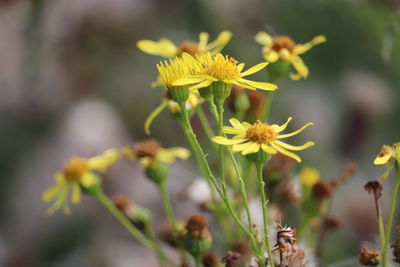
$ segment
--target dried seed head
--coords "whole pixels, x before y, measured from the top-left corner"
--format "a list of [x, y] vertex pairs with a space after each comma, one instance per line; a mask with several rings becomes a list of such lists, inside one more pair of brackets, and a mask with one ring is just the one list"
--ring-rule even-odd
[[134, 148], [135, 154], [137, 158], [150, 157], [155, 158], [158, 152], [161, 147], [159, 143], [153, 139], [148, 139], [137, 143]]
[[368, 266], [377, 266], [380, 262], [379, 256], [379, 252], [375, 250], [371, 250], [367, 248], [360, 248], [360, 252], [359, 261], [361, 265]]
[[324, 223], [326, 229], [329, 230], [333, 230], [338, 228], [342, 225], [342, 221], [337, 217], [334, 217], [333, 216], [325, 218]]
[[378, 180], [374, 181], [371, 181], [365, 184], [364, 189], [369, 193], [373, 193], [377, 200], [378, 199], [381, 197], [382, 193], [382, 185], [380, 181]]
[[331, 184], [323, 180], [319, 180], [313, 187], [312, 190], [313, 196], [318, 200], [322, 200], [328, 198], [329, 198], [332, 196], [334, 188], [333, 187]]
[[332, 180], [332, 185], [335, 187], [342, 183], [343, 183], [349, 179], [354, 176], [358, 169], [358, 164], [355, 162], [350, 162], [346, 168], [340, 173], [340, 175]]
[[175, 225], [175, 228], [178, 233], [178, 237], [176, 239], [173, 230], [173, 228], [166, 220], [159, 225], [157, 230], [157, 234], [160, 239], [161, 240], [173, 247], [178, 247], [179, 244], [183, 242], [183, 237], [186, 231], [185, 226], [185, 222], [183, 221], [177, 221]]
[[193, 237], [204, 238], [204, 239], [208, 237], [209, 233], [207, 227], [208, 229], [208, 222], [202, 214], [193, 214], [189, 219], [186, 226], [187, 234]]
[[296, 233], [296, 229], [292, 229], [291, 227], [284, 227], [280, 224], [276, 224], [276, 227], [278, 231], [277, 234], [277, 242], [275, 245], [275, 250], [277, 250], [277, 249], [282, 253], [295, 244], [296, 240], [296, 238], [294, 237]]
[[250, 252], [250, 248], [249, 244], [247, 240], [245, 240], [243, 241], [237, 242], [233, 247], [233, 252], [239, 253], [241, 255], [248, 255]]
[[[311, 265], [309, 259], [308, 260], [305, 250], [295, 245], [289, 247], [283, 252], [282, 253], [282, 262], [281, 266], [288, 267], [305, 267]], [[279, 266], [280, 264], [279, 262], [274, 265]], [[276, 250], [275, 253], [277, 253]], [[275, 261], [276, 263], [276, 258]]]
[[237, 267], [236, 262], [241, 256], [240, 254], [236, 252], [228, 251], [226, 255], [222, 258], [222, 260], [225, 264], [226, 267]]
[[218, 256], [212, 252], [208, 252], [203, 256], [202, 261], [202, 263], [204, 267], [216, 267], [220, 266], [220, 260]]

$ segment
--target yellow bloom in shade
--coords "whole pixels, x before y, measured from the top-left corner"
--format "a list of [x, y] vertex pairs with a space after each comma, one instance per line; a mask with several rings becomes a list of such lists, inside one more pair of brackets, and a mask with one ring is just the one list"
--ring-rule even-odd
[[320, 177], [320, 173], [317, 169], [309, 167], [303, 167], [300, 172], [300, 179], [302, 184], [310, 188], [312, 187], [319, 181]]
[[250, 68], [242, 72], [245, 65], [244, 63], [240, 63], [232, 57], [224, 56], [218, 53], [215, 57], [208, 53], [197, 57], [196, 59], [185, 52], [182, 56], [186, 63], [192, 67], [194, 74], [186, 78], [178, 79], [172, 83], [175, 86], [179, 86], [195, 84], [189, 88], [192, 89], [197, 89], [207, 87], [213, 83], [219, 81], [228, 84], [235, 84], [251, 90], [259, 89], [268, 90], [276, 90], [277, 86], [271, 83], [258, 82], [245, 79], [244, 77], [255, 73], [265, 68], [268, 64], [267, 62], [261, 63]]
[[[394, 165], [389, 163], [397, 161], [397, 165], [398, 163], [400, 166], [400, 142], [396, 142], [398, 143], [395, 143], [391, 146], [387, 145], [383, 145], [380, 152], [379, 153], [374, 160], [374, 164], [378, 166], [387, 166], [387, 169], [381, 177], [383, 179], [387, 179], [388, 176], [390, 171], [394, 166]], [[391, 161], [392, 159], [396, 161], [394, 161]]]
[[326, 42], [326, 37], [322, 35], [319, 35], [313, 38], [310, 42], [303, 44], [297, 44], [291, 39], [287, 36], [279, 36], [273, 37], [267, 33], [263, 31], [257, 33], [255, 37], [255, 41], [263, 46], [263, 55], [264, 59], [268, 62], [273, 63], [281, 59], [292, 64], [297, 72], [296, 74], [291, 73], [290, 78], [294, 80], [298, 80], [302, 78], [307, 78], [309, 71], [302, 59], [298, 56], [306, 52], [316, 45]]
[[223, 132], [227, 134], [234, 134], [233, 138], [229, 139], [222, 136], [217, 136], [212, 139], [215, 142], [221, 145], [228, 145], [232, 146], [232, 152], [241, 152], [242, 155], [246, 155], [256, 153], [261, 149], [267, 153], [272, 154], [279, 152], [292, 158], [301, 163], [300, 157], [289, 150], [297, 151], [302, 150], [314, 145], [314, 142], [307, 142], [301, 146], [295, 146], [287, 144], [279, 140], [293, 136], [299, 133], [309, 126], [314, 124], [312, 123], [308, 123], [298, 130], [287, 134], [279, 134], [285, 130], [288, 124], [293, 119], [290, 117], [287, 122], [279, 126], [275, 124], [271, 125], [257, 121], [252, 125], [246, 122], [241, 123], [237, 119], [233, 118], [229, 120], [232, 127], [228, 126], [223, 126]]
[[144, 168], [151, 168], [155, 167], [157, 162], [160, 161], [166, 164], [172, 164], [178, 158], [184, 160], [190, 157], [190, 151], [182, 147], [162, 148], [160, 144], [156, 140], [150, 139], [138, 143], [133, 147], [125, 147], [123, 150], [123, 154], [134, 160], [138, 160], [139, 164]]
[[111, 165], [119, 159], [120, 154], [116, 149], [111, 149], [98, 156], [87, 159], [79, 157], [73, 157], [68, 161], [66, 162], [62, 171], [56, 173], [54, 177], [56, 184], [45, 191], [42, 195], [43, 201], [47, 203], [54, 201], [53, 205], [47, 210], [47, 214], [52, 214], [62, 207], [65, 214], [70, 214], [69, 199], [70, 197], [73, 204], [78, 204], [81, 199], [81, 187], [89, 188], [95, 185], [99, 182], [99, 179], [93, 171], [104, 172], [107, 167]]
[[181, 56], [184, 52], [188, 53], [192, 55], [207, 53], [208, 52], [214, 55], [222, 50], [230, 40], [232, 37], [232, 33], [228, 31], [222, 31], [218, 36], [212, 43], [208, 43], [209, 38], [209, 34], [205, 32], [199, 33], [199, 42], [189, 41], [185, 41], [180, 44], [180, 46], [177, 46], [168, 39], [163, 38], [156, 42], [151, 40], [141, 40], [137, 42], [137, 47], [144, 52], [148, 54], [155, 55], [167, 58], [172, 58], [177, 56]]

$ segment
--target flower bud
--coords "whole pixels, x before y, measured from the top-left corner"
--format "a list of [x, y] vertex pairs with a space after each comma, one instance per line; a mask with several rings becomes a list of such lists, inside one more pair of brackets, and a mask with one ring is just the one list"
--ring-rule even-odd
[[210, 250], [212, 246], [212, 237], [208, 229], [208, 223], [204, 216], [200, 214], [193, 214], [189, 219], [187, 223], [186, 228], [187, 232], [184, 238], [184, 248], [189, 252], [195, 257], [198, 257], [202, 255], [206, 252]]
[[258, 152], [247, 155], [247, 157], [248, 159], [256, 164], [263, 164], [271, 158], [271, 156], [270, 154], [265, 152], [264, 150], [260, 149]]
[[185, 105], [189, 97], [189, 90], [187, 86], [180, 86], [178, 87], [168, 88], [168, 92], [172, 99], [180, 105]]
[[218, 104], [222, 105], [225, 101], [226, 99], [231, 93], [232, 84], [229, 84], [219, 81], [215, 82], [214, 82], [209, 86], [212, 88], [215, 99], [217, 103]]
[[160, 161], [158, 161], [154, 164], [156, 165], [152, 167], [145, 168], [145, 173], [148, 178], [158, 185], [162, 183], [166, 178], [169, 171], [169, 169], [168, 165]]

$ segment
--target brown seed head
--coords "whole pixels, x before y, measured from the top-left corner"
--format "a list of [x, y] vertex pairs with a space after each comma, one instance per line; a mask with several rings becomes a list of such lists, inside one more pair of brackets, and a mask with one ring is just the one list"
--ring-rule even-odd
[[120, 211], [126, 215], [127, 215], [127, 212], [129, 209], [133, 204], [133, 203], [129, 197], [124, 195], [117, 195], [119, 196], [115, 196], [112, 200], [114, 204]]
[[246, 137], [252, 141], [259, 143], [266, 144], [275, 139], [277, 135], [275, 131], [270, 125], [257, 121], [252, 126], [247, 129], [246, 133]]
[[88, 171], [88, 163], [86, 159], [78, 157], [74, 157], [69, 160], [69, 161], [65, 163], [63, 170], [65, 177], [68, 182], [78, 182], [83, 174]]
[[342, 221], [337, 217], [332, 216], [330, 217], [325, 218], [324, 223], [326, 229], [329, 230], [333, 230], [338, 228], [342, 225]]
[[206, 238], [206, 235], [209, 235], [208, 230], [208, 222], [202, 214], [193, 214], [189, 219], [186, 226], [187, 234], [194, 237]]
[[339, 176], [333, 179], [332, 182], [331, 182], [334, 187], [336, 187], [340, 184], [343, 183], [349, 179], [354, 176], [358, 169], [358, 164], [355, 162], [350, 162], [346, 168], [341, 172]]
[[371, 181], [365, 184], [364, 189], [369, 193], [373, 193], [376, 198], [379, 199], [381, 197], [382, 193], [382, 185], [380, 181], [378, 180], [374, 181]]
[[312, 189], [312, 193], [314, 197], [318, 200], [322, 200], [328, 198], [329, 198], [332, 196], [334, 188], [333, 187], [331, 184], [323, 180], [319, 180], [313, 187]]
[[212, 252], [208, 252], [203, 256], [202, 261], [202, 263], [204, 267], [216, 267], [220, 266], [220, 260], [218, 256]]
[[400, 263], [400, 239], [395, 242], [395, 243], [391, 245], [391, 248], [393, 248], [393, 256], [396, 257], [392, 260], [395, 262]]
[[380, 263], [379, 256], [379, 252], [375, 250], [371, 250], [367, 248], [360, 248], [360, 252], [359, 261], [361, 265], [368, 266], [376, 266]]
[[180, 56], [185, 52], [191, 55], [192, 56], [194, 56], [200, 53], [200, 49], [197, 43], [193, 41], [185, 41], [181, 43], [178, 49], [177, 55], [175, 56]]
[[135, 145], [134, 150], [137, 158], [150, 157], [155, 158], [158, 152], [161, 147], [159, 143], [153, 139], [149, 139], [141, 142], [139, 142]]
[[237, 267], [236, 262], [241, 256], [240, 254], [236, 252], [228, 251], [226, 255], [222, 258], [222, 260], [225, 264], [226, 267]]
[[277, 36], [273, 38], [273, 42], [272, 47], [273, 50], [278, 51], [285, 48], [290, 51], [291, 53], [296, 45], [296, 44], [292, 39], [287, 36], [283, 36]]
[[241, 255], [248, 255], [250, 253], [250, 249], [249, 242], [246, 240], [242, 240], [244, 241], [237, 242], [233, 247], [233, 251], [239, 253]]

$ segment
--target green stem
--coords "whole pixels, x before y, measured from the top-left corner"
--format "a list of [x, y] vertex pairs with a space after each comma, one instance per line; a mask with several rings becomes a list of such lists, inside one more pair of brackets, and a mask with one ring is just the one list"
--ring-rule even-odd
[[247, 236], [249, 239], [253, 249], [256, 253], [257, 246], [253, 236], [251, 232], [245, 226], [237, 215], [232, 206], [228, 197], [224, 193], [217, 181], [210, 168], [204, 153], [194, 133], [190, 123], [186, 107], [183, 102], [180, 106], [182, 110], [184, 126], [186, 130], [191, 143], [193, 144], [194, 153], [199, 156], [199, 163], [200, 167], [206, 172], [206, 176], [211, 182], [219, 194], [222, 200], [225, 204], [227, 209], [231, 216], [241, 229]]
[[264, 164], [262, 163], [256, 163], [257, 174], [262, 203], [264, 228], [264, 242], [267, 250], [269, 261], [271, 267], [275, 267], [274, 264], [273, 260], [272, 251], [269, 242], [269, 233], [268, 228], [269, 222], [268, 224], [267, 206], [267, 202], [265, 192], [265, 183], [263, 179], [263, 168]]
[[272, 103], [274, 96], [275, 92], [273, 91], [268, 91], [266, 94], [266, 99], [264, 105], [263, 112], [261, 117], [262, 121], [268, 121], [270, 114]]
[[385, 267], [387, 266], [387, 252], [388, 246], [390, 242], [391, 231], [393, 222], [393, 218], [396, 210], [396, 205], [397, 195], [400, 185], [400, 173], [398, 172], [395, 183], [392, 193], [391, 206], [388, 220], [386, 226], [386, 236], [384, 246], [382, 250], [382, 266]]
[[94, 192], [94, 197], [102, 204], [106, 207], [106, 208], [126, 229], [131, 235], [143, 245], [151, 250], [163, 261], [170, 261], [155, 242], [154, 242], [147, 237], [134, 226], [125, 215], [116, 208], [114, 204], [104, 193], [100, 187]]
[[201, 267], [201, 257], [202, 259], [201, 254], [199, 254], [194, 257], [195, 263], [195, 267]]
[[175, 238], [177, 234], [176, 231], [176, 221], [175, 214], [174, 214], [171, 202], [171, 200], [168, 193], [166, 182], [167, 179], [165, 179], [158, 184], [157, 184], [161, 197], [163, 205], [164, 210], [168, 221], [172, 228], [175, 236]]

